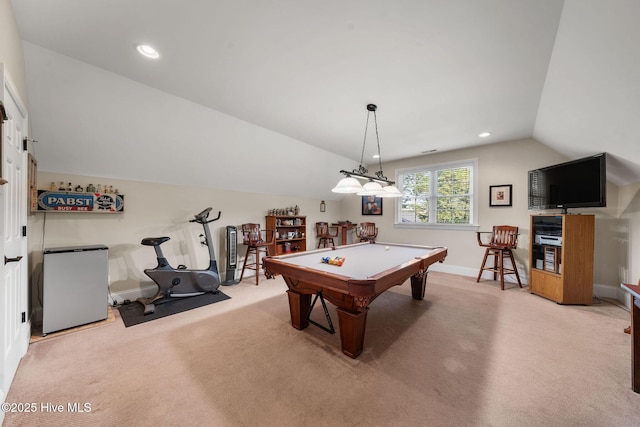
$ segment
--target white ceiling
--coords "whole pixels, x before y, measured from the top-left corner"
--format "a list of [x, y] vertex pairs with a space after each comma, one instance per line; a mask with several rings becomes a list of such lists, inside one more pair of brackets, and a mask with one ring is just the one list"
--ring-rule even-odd
[[[533, 137], [572, 159], [604, 151], [610, 153], [612, 179], [618, 183], [640, 182], [640, 52], [640, 2], [621, 0], [326, 0], [318, 3], [304, 0], [183, 0], [179, 1], [141, 0], [11, 0], [22, 38], [29, 42], [356, 161], [360, 161], [367, 103], [378, 104], [378, 121], [383, 161], [416, 156], [428, 150], [444, 151], [481, 144]], [[162, 57], [154, 61], [140, 57], [133, 47], [141, 41], [157, 47]], [[376, 141], [369, 133], [364, 163], [371, 163]], [[487, 139], [477, 137], [483, 130], [493, 134]]]

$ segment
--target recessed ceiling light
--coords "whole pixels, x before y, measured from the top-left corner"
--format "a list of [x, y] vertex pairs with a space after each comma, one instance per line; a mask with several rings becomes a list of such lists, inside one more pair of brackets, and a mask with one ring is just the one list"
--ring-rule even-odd
[[156, 59], [160, 56], [157, 50], [150, 46], [145, 44], [140, 44], [136, 46], [137, 51], [144, 56], [152, 59]]
[[376, 158], [380, 158], [380, 155], [379, 154], [375, 154], [374, 153], [373, 158], [378, 159]]
[[485, 138], [491, 135], [491, 133], [489, 132], [483, 132], [478, 135], [481, 138]]

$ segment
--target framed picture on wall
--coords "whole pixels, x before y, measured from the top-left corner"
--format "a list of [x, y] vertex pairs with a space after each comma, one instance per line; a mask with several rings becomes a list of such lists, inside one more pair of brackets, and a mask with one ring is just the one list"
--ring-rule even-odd
[[494, 186], [490, 186], [490, 207], [505, 206], [512, 206], [512, 185], [498, 185]]
[[373, 196], [362, 196], [362, 215], [382, 215], [383, 203], [383, 199], [379, 197]]

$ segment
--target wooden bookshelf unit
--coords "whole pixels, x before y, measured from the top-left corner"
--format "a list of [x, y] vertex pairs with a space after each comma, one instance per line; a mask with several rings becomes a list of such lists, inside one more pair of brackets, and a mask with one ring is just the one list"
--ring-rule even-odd
[[578, 304], [591, 305], [593, 298], [593, 268], [594, 246], [594, 229], [595, 219], [594, 215], [580, 215], [566, 214], [550, 215], [531, 215], [530, 239], [529, 288], [530, 292], [552, 300], [561, 304]]
[[280, 255], [290, 253], [306, 251], [306, 216], [266, 216], [266, 229], [275, 231], [275, 239], [274, 244], [269, 247], [269, 253], [272, 255]]

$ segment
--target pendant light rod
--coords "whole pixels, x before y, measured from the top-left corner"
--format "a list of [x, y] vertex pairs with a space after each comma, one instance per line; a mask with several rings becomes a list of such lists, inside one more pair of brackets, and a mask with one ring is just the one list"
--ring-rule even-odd
[[[377, 105], [373, 104], [368, 104], [366, 108], [368, 112], [366, 120], [360, 164], [358, 170], [354, 169], [352, 172], [348, 172], [341, 170], [340, 172], [346, 175], [351, 175], [363, 179], [389, 184], [390, 186], [396, 183], [388, 180], [383, 174], [381, 162], [381, 157], [379, 136], [377, 124], [377, 117], [376, 113], [377, 109]], [[367, 175], [368, 171], [363, 165], [364, 155], [366, 143], [369, 120], [371, 112], [373, 112], [377, 144], [377, 149], [379, 164], [379, 171], [375, 173], [377, 178], [373, 177]]]
[[365, 174], [369, 171], [365, 167], [360, 169], [355, 169], [351, 172], [343, 170], [340, 170], [340, 173], [344, 174], [345, 176], [349, 176], [365, 180], [378, 182], [383, 183], [390, 185], [394, 185], [396, 183], [393, 181], [389, 181], [386, 177], [382, 175], [382, 171], [376, 172], [376, 176], [370, 176]]
[[379, 170], [376, 174], [379, 178], [382, 178], [386, 180], [386, 176], [383, 176], [382, 167], [381, 157], [380, 142], [377, 123], [377, 117], [376, 113], [377, 107], [375, 104], [368, 104], [367, 106], [367, 110], [369, 111], [373, 111], [374, 115], [374, 122], [376, 134], [377, 148], [378, 152]]
[[[395, 182], [387, 179], [382, 170], [382, 165], [380, 149], [380, 142], [377, 124], [377, 117], [376, 113], [377, 107], [374, 103], [366, 106], [368, 112], [366, 120], [360, 164], [358, 168], [350, 172], [343, 170], [339, 171], [346, 176], [331, 191], [338, 193], [356, 193], [360, 195], [377, 195], [381, 197], [401, 197], [402, 195], [395, 186]], [[377, 145], [377, 152], [379, 164], [379, 171], [375, 172], [375, 176], [368, 175], [368, 171], [364, 165], [364, 157], [369, 121], [372, 111], [374, 116], [374, 121]], [[377, 189], [373, 188], [367, 188], [367, 183], [363, 189], [361, 184], [354, 178], [366, 180], [370, 183], [376, 183]], [[380, 184], [386, 184], [386, 187], [380, 188]]]

